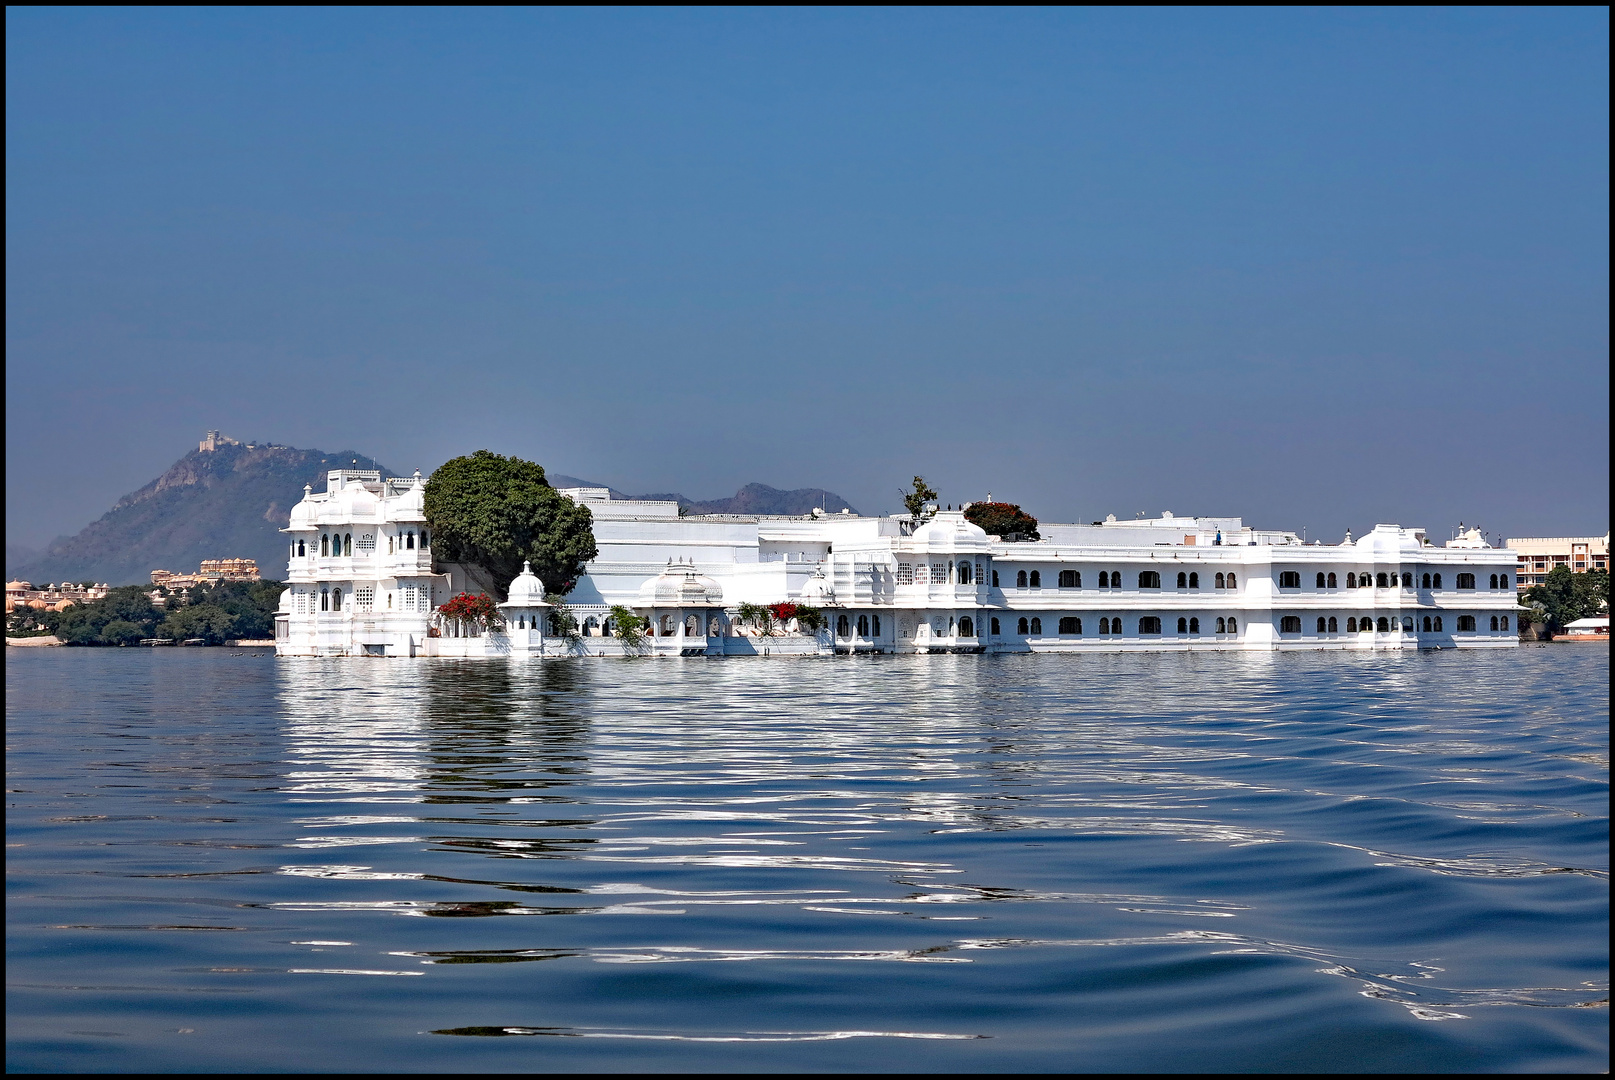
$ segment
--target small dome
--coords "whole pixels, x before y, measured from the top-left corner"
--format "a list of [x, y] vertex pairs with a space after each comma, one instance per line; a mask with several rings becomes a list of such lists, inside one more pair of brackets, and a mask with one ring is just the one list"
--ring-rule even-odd
[[305, 484], [304, 493], [304, 499], [295, 504], [290, 513], [289, 528], [306, 528], [315, 526], [318, 509], [318, 505], [309, 499], [310, 487]]
[[914, 541], [945, 549], [965, 545], [973, 547], [985, 545], [987, 535], [984, 530], [972, 523], [959, 511], [945, 511], [937, 514], [912, 533]]
[[832, 606], [837, 602], [832, 585], [825, 576], [822, 565], [816, 571], [813, 577], [805, 583], [799, 595], [800, 602], [814, 607]]
[[508, 600], [500, 607], [531, 607], [548, 606], [544, 600], [544, 591], [542, 583], [531, 571], [530, 562], [524, 562], [523, 571], [510, 583]]
[[639, 592], [639, 606], [717, 606], [723, 603], [723, 589], [713, 578], [697, 573], [693, 563], [675, 563], [670, 560], [663, 572], [643, 585]]

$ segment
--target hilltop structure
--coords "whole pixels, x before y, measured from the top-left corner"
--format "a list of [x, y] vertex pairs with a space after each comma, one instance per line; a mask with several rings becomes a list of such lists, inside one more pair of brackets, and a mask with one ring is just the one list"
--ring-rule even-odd
[[[1305, 544], [1292, 532], [1253, 529], [1237, 518], [1176, 518], [1040, 526], [1041, 540], [1015, 543], [988, 534], [951, 509], [928, 517], [684, 515], [675, 502], [618, 499], [602, 488], [562, 489], [591, 510], [599, 552], [566, 602], [580, 632], [561, 638], [539, 581], [524, 571], [491, 625], [448, 619], [437, 609], [460, 592], [493, 592], [476, 568], [433, 561], [421, 477], [385, 479], [376, 471], [333, 470], [322, 494], [308, 488], [290, 516], [288, 579], [275, 626], [280, 655], [555, 655], [636, 651], [675, 655], [788, 654], [822, 652], [1073, 652], [1114, 650], [1515, 648], [1514, 552], [1480, 545], [1432, 546], [1423, 530], [1387, 524], [1337, 545]], [[785, 602], [820, 608], [830, 624], [818, 633], [773, 633], [737, 618], [739, 605]], [[649, 620], [649, 635], [637, 644], [612, 635], [612, 607], [622, 606]]]
[[151, 585], [174, 589], [213, 584], [225, 581], [238, 581], [251, 582], [261, 580], [256, 560], [248, 558], [202, 559], [196, 574], [177, 574], [164, 569], [153, 569], [150, 575]]

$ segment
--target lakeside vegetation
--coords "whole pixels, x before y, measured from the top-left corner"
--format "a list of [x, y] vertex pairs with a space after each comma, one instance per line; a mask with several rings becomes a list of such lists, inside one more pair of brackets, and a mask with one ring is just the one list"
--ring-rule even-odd
[[212, 646], [239, 639], [272, 639], [273, 619], [285, 583], [274, 581], [225, 582], [179, 590], [156, 590], [164, 606], [154, 605], [148, 586], [126, 586], [112, 589], [100, 600], [58, 611], [22, 608], [7, 616], [7, 636], [26, 637], [52, 635], [65, 644], [79, 646], [134, 646], [147, 639], [198, 640]]

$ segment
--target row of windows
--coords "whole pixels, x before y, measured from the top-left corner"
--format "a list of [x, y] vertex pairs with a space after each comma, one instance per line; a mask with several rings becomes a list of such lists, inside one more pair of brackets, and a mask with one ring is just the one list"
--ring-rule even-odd
[[[405, 584], [399, 590], [399, 611], [426, 612], [430, 610], [430, 593], [428, 587]], [[342, 588], [323, 587], [318, 591], [317, 610], [339, 612], [343, 610], [344, 593]], [[353, 602], [359, 611], [370, 611], [375, 604], [376, 592], [374, 586], [360, 586], [353, 590]], [[311, 613], [316, 610], [316, 595], [313, 591], [293, 590], [293, 610], [297, 613]], [[394, 594], [390, 592], [386, 594], [386, 609], [394, 610]]]
[[[1016, 634], [1023, 636], [1039, 636], [1043, 634], [1042, 620], [1037, 617], [1021, 617], [1017, 623]], [[1103, 636], [1124, 634], [1123, 619], [1119, 617], [1101, 617], [1098, 624], [1098, 633]], [[1061, 617], [1058, 622], [1058, 634], [1063, 635], [1080, 635], [1084, 633], [1083, 620], [1078, 617]], [[1138, 621], [1138, 633], [1142, 635], [1158, 635], [1163, 633], [1162, 619], [1152, 616], [1141, 616]], [[1177, 625], [1178, 633], [1200, 633], [1200, 618], [1178, 618]], [[1218, 617], [1216, 621], [1216, 633], [1238, 633], [1238, 619]], [[991, 621], [992, 635], [1000, 635], [1000, 620], [994, 617]]]
[[[955, 563], [916, 564], [902, 563], [897, 564], [895, 577], [897, 585], [926, 584], [940, 585], [953, 583], [968, 585], [981, 579], [983, 572], [982, 564], [962, 561]], [[993, 576], [993, 583], [997, 584], [996, 572]]]
[[[1346, 576], [1346, 588], [1370, 587], [1391, 588], [1397, 587], [1414, 588], [1414, 574], [1410, 572], [1401, 573], [1399, 582], [1397, 573], [1358, 574], [1350, 571]], [[1279, 588], [1300, 588], [1300, 573], [1293, 571], [1280, 572]], [[1442, 589], [1442, 575], [1438, 573], [1423, 573], [1420, 578], [1420, 587], [1426, 589]], [[1471, 573], [1458, 573], [1454, 584], [1457, 589], [1477, 589], [1476, 576]], [[1316, 587], [1321, 589], [1338, 587], [1336, 574], [1319, 572], [1316, 576]], [[1489, 575], [1489, 589], [1506, 589], [1510, 587], [1508, 573]]]
[[[1362, 616], [1346, 618], [1346, 633], [1378, 631], [1390, 632], [1396, 629], [1395, 618]], [[1281, 621], [1280, 633], [1297, 634], [1302, 633], [1302, 619], [1298, 616], [1284, 616]], [[1318, 617], [1315, 630], [1320, 633], [1339, 633], [1339, 623], [1336, 617]], [[1444, 632], [1443, 616], [1426, 616], [1422, 618], [1422, 632]], [[1460, 632], [1475, 632], [1477, 624], [1475, 616], [1461, 615], [1456, 617], [1456, 629]], [[1490, 617], [1490, 630], [1509, 630], [1509, 616]], [[1415, 632], [1415, 618], [1406, 616], [1401, 619], [1400, 629], [1406, 632]]]
[[[322, 534], [319, 543], [319, 554], [324, 557], [353, 555], [356, 547], [361, 555], [375, 550], [376, 542], [374, 534], [361, 534], [356, 544], [352, 533]], [[388, 535], [388, 554], [404, 550], [414, 550], [416, 546], [416, 532], [412, 529], [398, 536]], [[306, 542], [300, 538], [291, 546], [292, 557], [305, 557], [312, 548], [312, 541]], [[422, 530], [419, 537], [421, 550], [429, 549], [429, 532]]]
[[[1037, 570], [1016, 572], [1016, 588], [1042, 588], [1041, 573]], [[1120, 588], [1124, 585], [1122, 571], [1101, 571], [1098, 576], [1097, 588]], [[1075, 570], [1061, 570], [1058, 575], [1059, 588], [1083, 588], [1081, 572]], [[1158, 589], [1162, 587], [1161, 575], [1155, 571], [1141, 571], [1138, 575], [1138, 589]], [[1177, 587], [1198, 589], [1200, 585], [1198, 572], [1179, 572], [1177, 576]], [[1237, 588], [1237, 575], [1233, 573], [1216, 573], [1215, 578], [1215, 589]], [[994, 570], [993, 585], [998, 586], [998, 574]]]

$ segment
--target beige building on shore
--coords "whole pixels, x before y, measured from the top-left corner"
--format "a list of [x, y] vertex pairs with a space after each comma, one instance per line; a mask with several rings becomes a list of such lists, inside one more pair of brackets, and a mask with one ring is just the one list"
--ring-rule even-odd
[[1545, 582], [1548, 573], [1558, 566], [1567, 566], [1574, 574], [1595, 570], [1608, 570], [1609, 533], [1601, 537], [1547, 537], [1509, 538], [1504, 545], [1516, 553], [1517, 565], [1516, 577], [1518, 588], [1522, 590]]
[[76, 605], [92, 602], [106, 596], [110, 586], [103, 583], [83, 585], [70, 583], [50, 584], [38, 587], [27, 581], [15, 580], [7, 583], [5, 609], [7, 613], [26, 607], [41, 610], [63, 611]]
[[162, 569], [151, 570], [151, 583], [155, 586], [177, 589], [213, 584], [223, 581], [244, 581], [253, 582], [262, 580], [255, 560], [248, 558], [203, 559], [196, 574], [178, 574]]

